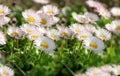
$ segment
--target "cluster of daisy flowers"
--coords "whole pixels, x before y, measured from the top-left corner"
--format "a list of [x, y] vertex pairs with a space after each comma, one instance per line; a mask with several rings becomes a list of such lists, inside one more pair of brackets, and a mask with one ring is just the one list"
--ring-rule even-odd
[[119, 76], [120, 74], [120, 65], [116, 65], [114, 64], [112, 65], [104, 65], [100, 67], [94, 67], [88, 68], [86, 72], [82, 74], [83, 73], [79, 73], [74, 76], [102, 76], [100, 75], [105, 76]]
[[[86, 12], [83, 14], [79, 14], [73, 13], [72, 15], [75, 20], [79, 22], [77, 23], [72, 24], [68, 27], [67, 27], [63, 24], [60, 25], [56, 24], [60, 19], [56, 16], [58, 15], [60, 11], [56, 6], [52, 5], [46, 5], [41, 8], [41, 9], [37, 11], [32, 9], [28, 9], [22, 12], [22, 15], [26, 22], [27, 23], [23, 24], [19, 27], [12, 25], [7, 28], [7, 34], [12, 37], [16, 38], [14, 39], [19, 39], [23, 36], [27, 37], [27, 38], [33, 42], [34, 42], [35, 48], [41, 49], [44, 51], [51, 53], [53, 53], [56, 47], [55, 41], [62, 39], [68, 39], [72, 37], [70, 36], [73, 36], [81, 41], [83, 41], [83, 44], [85, 48], [90, 49], [96, 52], [103, 52], [103, 51], [105, 47], [104, 41], [106, 41], [110, 39], [111, 37], [111, 32], [115, 33], [119, 33], [120, 31], [120, 22], [119, 20], [115, 20], [110, 23], [105, 25], [105, 28], [101, 28], [97, 26], [92, 25], [97, 23], [95, 22], [99, 20], [99, 16], [97, 14], [90, 12]], [[99, 11], [103, 9], [105, 10], [105, 7], [100, 3], [92, 0], [88, 0], [86, 3], [91, 7], [93, 7], [97, 9], [96, 11]], [[6, 6], [1, 5], [0, 11], [1, 11], [1, 19], [7, 18], [6, 15], [10, 13], [10, 9]], [[7, 40], [4, 33], [1, 30], [0, 33], [0, 37], [1, 39], [0, 44], [2, 45], [6, 44]], [[100, 14], [100, 15], [106, 18], [108, 14], [104, 13], [107, 11], [105, 11]], [[91, 3], [94, 5], [98, 4], [100, 6], [90, 6], [90, 2]], [[5, 23], [1, 25], [1, 27], [6, 24], [7, 23]]]
[[[75, 40], [77, 38], [83, 45], [85, 49], [89, 49], [95, 52], [97, 52], [101, 53], [104, 51], [105, 47], [105, 42], [111, 39], [112, 34], [110, 33], [119, 34], [120, 32], [120, 20], [114, 20], [110, 23], [106, 24], [104, 28], [99, 28], [101, 27], [97, 26], [96, 21], [99, 21], [99, 17], [97, 14], [90, 12], [86, 12], [83, 14], [72, 13], [73, 18], [79, 23], [76, 23], [72, 24], [69, 26], [68, 27], [63, 24], [56, 24], [58, 23], [60, 19], [56, 16], [59, 14], [60, 10], [56, 6], [52, 5], [46, 5], [41, 8], [41, 9], [37, 11], [32, 9], [28, 9], [22, 12], [22, 15], [26, 23], [25, 23], [20, 26], [19, 27], [13, 24], [14, 25], [9, 25], [7, 29], [7, 35], [16, 39], [21, 39], [23, 36], [26, 37], [33, 42], [36, 49], [40, 49], [43, 51], [50, 53], [54, 53], [55, 48], [56, 50], [56, 46], [55, 42], [61, 39], [69, 39], [73, 36]], [[90, 7], [95, 8], [95, 10], [97, 13], [105, 18], [109, 18], [111, 17], [111, 13], [99, 2], [91, 0], [89, 0], [86, 2], [89, 6]], [[10, 14], [10, 10], [7, 6], [1, 5], [0, 6], [0, 17], [1, 22], [0, 25], [1, 27], [5, 27], [3, 25], [7, 24], [10, 20], [11, 19], [6, 16], [9, 14]], [[0, 76], [12, 76], [14, 75], [14, 71], [10, 68], [6, 66], [2, 65], [0, 67]], [[1, 40], [0, 41], [0, 45], [5, 45], [7, 42], [6, 34], [4, 32], [0, 31], [0, 36]], [[99, 76], [98, 73], [100, 74], [103, 73], [104, 75], [104, 72], [96, 68], [92, 68], [93, 72], [95, 72], [93, 76]], [[92, 72], [91, 70], [87, 73], [91, 76], [91, 72]], [[103, 76], [109, 76], [109, 73], [108, 73]], [[0, 55], [0, 59], [2, 57], [1, 53]], [[113, 67], [116, 69], [114, 65]], [[81, 74], [80, 76], [82, 76]]]

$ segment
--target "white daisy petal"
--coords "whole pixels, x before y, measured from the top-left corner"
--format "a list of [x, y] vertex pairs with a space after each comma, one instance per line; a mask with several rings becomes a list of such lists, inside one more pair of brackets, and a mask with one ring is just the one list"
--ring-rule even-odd
[[48, 52], [49, 53], [53, 53], [56, 46], [55, 45], [54, 41], [51, 39], [47, 37], [43, 37], [45, 36], [38, 38], [40, 39], [35, 40], [35, 42], [36, 48], [40, 48], [44, 51]]

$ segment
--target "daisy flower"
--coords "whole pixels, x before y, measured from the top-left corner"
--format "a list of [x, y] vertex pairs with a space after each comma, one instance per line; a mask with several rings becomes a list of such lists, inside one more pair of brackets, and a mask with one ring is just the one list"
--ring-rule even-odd
[[0, 16], [4, 16], [9, 14], [10, 13], [10, 9], [6, 6], [2, 5], [0, 5]]
[[22, 37], [24, 33], [23, 32], [19, 27], [13, 26], [9, 26], [7, 31], [8, 35], [11, 35], [9, 36], [13, 37], [17, 39], [21, 38], [21, 35]]
[[39, 33], [40, 32], [43, 36], [44, 35], [48, 32], [47, 31], [45, 27], [38, 26], [37, 28], [36, 26], [36, 31], [37, 29]]
[[105, 28], [110, 31], [113, 31], [112, 25], [109, 23], [105, 25]]
[[111, 22], [111, 27], [113, 32], [116, 33], [120, 33], [120, 20], [115, 20]]
[[118, 65], [114, 65], [112, 69], [112, 71], [115, 76], [119, 76], [120, 74], [120, 66]]
[[1, 30], [0, 33], [0, 45], [2, 45], [6, 44], [6, 39], [5, 35]]
[[34, 10], [28, 9], [30, 10], [26, 10], [23, 12], [22, 13], [23, 16], [26, 21], [31, 24], [38, 25], [36, 26], [40, 25], [40, 22], [41, 20], [38, 15]]
[[85, 47], [84, 45], [85, 48], [93, 50], [95, 52], [99, 52], [99, 53], [103, 52], [104, 47], [105, 49], [104, 42], [102, 40], [96, 37], [91, 36], [93, 37], [88, 37], [88, 38], [84, 40], [84, 43]]
[[105, 66], [101, 66], [100, 69], [107, 72], [111, 72], [113, 68], [111, 65], [103, 65]]
[[95, 33], [97, 37], [103, 40], [109, 40], [111, 37], [111, 33], [108, 31], [104, 29], [98, 29], [98, 31], [97, 29]]
[[89, 22], [92, 22], [100, 20], [99, 19], [99, 18], [96, 14], [89, 12], [87, 12], [84, 14]]
[[57, 26], [58, 31], [59, 29], [60, 37], [68, 38], [72, 35], [72, 31], [67, 27], [61, 26]]
[[43, 26], [47, 26], [47, 27], [52, 25], [53, 17], [44, 13], [37, 11], [39, 12], [37, 12], [40, 18], [41, 18], [40, 25]]
[[74, 13], [72, 13], [73, 18], [80, 23], [88, 23], [88, 20], [87, 20], [85, 15], [78, 14]]
[[111, 17], [111, 15], [109, 11], [105, 8], [101, 8], [103, 9], [99, 9], [97, 12], [99, 13], [99, 15], [107, 19]]
[[14, 69], [13, 71], [10, 67], [6, 66], [0, 66], [0, 75], [5, 76], [14, 76]]
[[49, 30], [47, 32], [47, 36], [52, 39], [55, 40], [59, 40], [60, 32], [59, 34], [58, 30], [54, 29]]
[[87, 0], [86, 3], [89, 7], [95, 8], [95, 10], [99, 10], [100, 9], [105, 7], [102, 5], [103, 4], [97, 1], [91, 0]]
[[85, 28], [81, 25], [76, 23], [74, 25], [73, 23], [70, 27], [71, 30], [76, 34], [77, 34], [83, 31], [84, 29]]
[[35, 30], [35, 26], [33, 25], [28, 24], [24, 24], [20, 27], [23, 32], [25, 32], [26, 35], [30, 33], [34, 30]]
[[35, 30], [34, 30], [27, 35], [28, 39], [30, 39], [32, 42], [32, 40], [36, 40], [40, 38], [42, 35], [36, 28]]
[[91, 32], [92, 33], [96, 31], [96, 30], [95, 26], [94, 26], [90, 24], [85, 24], [84, 26], [86, 31]]
[[47, 37], [43, 37], [45, 36], [41, 37], [38, 39], [34, 41], [34, 42], [36, 46], [36, 48], [40, 48], [44, 51], [49, 53], [53, 53], [55, 48], [56, 48], [55, 43], [53, 40]]
[[111, 76], [110, 73], [104, 71], [99, 68], [93, 67], [91, 68], [89, 68], [86, 73], [88, 76], [102, 76], [100, 75], [105, 76]]
[[43, 6], [42, 11], [48, 15], [57, 15], [59, 12], [59, 10], [56, 6], [52, 5], [45, 5], [47, 6]]
[[83, 31], [76, 35], [76, 37], [80, 40], [84, 40], [89, 37], [93, 35], [91, 33], [86, 31]]
[[61, 18], [57, 17], [53, 16], [52, 19], [53, 17], [53, 21], [51, 21], [52, 26], [53, 25], [57, 23], [60, 19]]
[[34, 2], [42, 4], [47, 4], [51, 1], [49, 0], [33, 0]]
[[1, 16], [0, 17], [0, 25], [1, 27], [6, 24], [10, 21], [10, 18], [9, 17]]
[[110, 11], [111, 12], [113, 16], [120, 16], [120, 7], [112, 7]]

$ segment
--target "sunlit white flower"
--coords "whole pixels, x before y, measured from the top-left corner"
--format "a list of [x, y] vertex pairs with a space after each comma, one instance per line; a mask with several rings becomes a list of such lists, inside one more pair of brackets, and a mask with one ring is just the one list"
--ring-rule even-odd
[[102, 76], [100, 75], [105, 76], [111, 76], [110, 73], [107, 72], [102, 70], [99, 68], [93, 67], [95, 68], [89, 68], [86, 73], [88, 76]]
[[0, 45], [2, 45], [6, 44], [6, 38], [3, 32], [1, 30], [0, 33]]
[[76, 24], [72, 24], [70, 27], [70, 28], [75, 34], [78, 33], [79, 33], [85, 30], [85, 29], [82, 25], [78, 24], [74, 23]]
[[53, 21], [51, 21], [52, 25], [56, 24], [60, 19], [61, 18], [53, 16]]
[[95, 10], [100, 10], [98, 9], [104, 8], [103, 4], [97, 1], [91, 0], [87, 0], [86, 3], [89, 7], [95, 8]]
[[99, 30], [95, 30], [97, 31], [95, 32], [97, 37], [103, 40], [109, 40], [111, 37], [111, 33], [108, 31], [104, 29], [97, 29]]
[[35, 26], [33, 25], [28, 24], [24, 24], [19, 28], [21, 28], [23, 32], [25, 32], [26, 35], [33, 31], [34, 29], [35, 31]]
[[47, 36], [52, 39], [55, 40], [59, 40], [59, 35], [61, 34], [57, 31], [59, 30], [53, 29], [47, 31]]
[[100, 9], [96, 12], [100, 13], [98, 14], [107, 19], [111, 17], [111, 15], [109, 11], [107, 9], [103, 8], [101, 9]]
[[41, 19], [40, 24], [42, 26], [47, 26], [47, 27], [52, 25], [53, 17], [53, 16], [48, 15], [44, 13], [38, 11], [38, 14]]
[[53, 5], [45, 5], [47, 6], [43, 6], [42, 10], [44, 10], [42, 11], [48, 15], [57, 15], [59, 13], [59, 9], [55, 6]]
[[115, 20], [111, 22], [111, 24], [112, 32], [116, 33], [120, 33], [120, 20]]
[[115, 76], [119, 76], [120, 74], [120, 66], [118, 65], [114, 65], [112, 69], [113, 74], [115, 74]]
[[38, 27], [40, 24], [40, 22], [41, 20], [38, 15], [34, 10], [28, 9], [30, 10], [24, 10], [26, 11], [22, 12], [22, 14], [24, 18], [28, 23], [37, 25]]
[[0, 5], [0, 16], [3, 15], [1, 16], [5, 15], [4, 16], [9, 14], [10, 13], [10, 9], [6, 6], [2, 5]]
[[36, 26], [36, 30], [38, 30], [38, 32], [44, 35], [48, 32], [47, 31], [45, 27], [38, 26], [37, 28]]
[[38, 38], [40, 39], [35, 40], [35, 42], [36, 48], [40, 48], [44, 51], [51, 53], [53, 53], [55, 48], [56, 48], [55, 43], [53, 40], [47, 37], [43, 37], [45, 36]]
[[35, 40], [39, 39], [42, 35], [39, 31], [39, 30], [36, 29], [34, 30], [27, 35], [27, 37], [31, 40]]
[[6, 24], [10, 21], [10, 18], [9, 17], [1, 16], [0, 17], [0, 25], [1, 27]]
[[33, 0], [34, 2], [43, 4], [47, 4], [51, 1], [49, 0]]
[[14, 76], [14, 70], [7, 66], [0, 66], [0, 76]]
[[105, 25], [105, 28], [110, 31], [113, 31], [112, 25], [109, 23]]
[[111, 65], [104, 65], [100, 67], [100, 69], [106, 72], [111, 72], [113, 68]]
[[88, 20], [87, 20], [85, 15], [78, 14], [76, 13], [72, 13], [73, 18], [77, 21], [81, 23], [88, 23]]
[[91, 33], [86, 31], [83, 31], [79, 33], [75, 36], [80, 40], [84, 40], [89, 37], [93, 35]]
[[85, 15], [88, 21], [91, 22], [98, 21], [99, 19], [99, 17], [95, 14], [90, 12], [86, 12]]
[[15, 38], [18, 39], [22, 36], [23, 36], [24, 33], [23, 32], [19, 27], [13, 26], [9, 26], [7, 32], [9, 36], [10, 34], [10, 36]]
[[69, 38], [71, 36], [72, 32], [68, 27], [61, 26], [57, 26], [58, 31], [59, 29], [60, 37]]
[[99, 52], [99, 53], [103, 52], [104, 46], [105, 48], [104, 44], [102, 40], [96, 37], [88, 37], [88, 38], [84, 40], [84, 43], [85, 47], [84, 45], [85, 48], [93, 50], [95, 52]]
[[96, 29], [94, 25], [89, 24], [85, 24], [84, 26], [86, 31], [91, 32], [92, 33], [96, 31]]
[[111, 12], [113, 16], [120, 16], [120, 7], [112, 7], [110, 11]]

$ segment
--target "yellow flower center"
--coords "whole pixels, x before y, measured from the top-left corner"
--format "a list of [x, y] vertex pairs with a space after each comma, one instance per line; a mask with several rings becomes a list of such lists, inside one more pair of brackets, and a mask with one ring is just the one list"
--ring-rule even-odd
[[40, 46], [45, 47], [43, 48], [48, 48], [48, 43], [46, 42], [41, 42]]
[[33, 39], [37, 39], [38, 37], [38, 35], [34, 34], [31, 36]]
[[52, 14], [53, 14], [53, 10], [48, 10], [47, 13]]
[[26, 29], [27, 34], [28, 33], [32, 31], [30, 29]]
[[9, 73], [5, 72], [0, 73], [3, 75], [1, 76], [8, 76], [8, 74]]
[[4, 12], [1, 8], [0, 10], [0, 14], [3, 14]]
[[79, 29], [75, 29], [75, 30], [78, 34], [80, 31]]
[[90, 18], [88, 19], [92, 21], [94, 19], [92, 17], [88, 17]]
[[62, 37], [63, 36], [67, 36], [67, 33], [65, 32], [61, 32]]
[[51, 33], [51, 38], [56, 39], [58, 37], [56, 35], [52, 34]]
[[102, 34], [101, 33], [100, 38], [105, 39], [106, 38], [104, 34]]
[[84, 23], [85, 21], [85, 19], [84, 18], [80, 18], [80, 22]]
[[90, 46], [94, 48], [97, 48], [98, 46], [96, 42], [90, 42]]
[[12, 32], [12, 34], [11, 34], [13, 37], [18, 36], [18, 33], [16, 32]]
[[117, 75], [120, 75], [120, 71], [119, 72], [118, 70]]
[[94, 73], [93, 71], [92, 76], [98, 76], [98, 75], [95, 71]]
[[82, 34], [80, 37], [84, 39], [87, 38], [86, 34]]
[[30, 16], [28, 16], [27, 20], [30, 22], [34, 22], [35, 21], [34, 17]]
[[116, 30], [120, 30], [120, 23], [118, 26], [117, 24]]
[[41, 22], [41, 24], [45, 25], [47, 22], [47, 20], [46, 19], [42, 19]]

